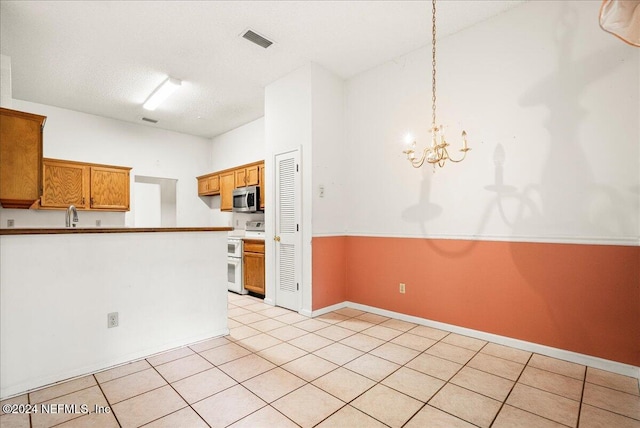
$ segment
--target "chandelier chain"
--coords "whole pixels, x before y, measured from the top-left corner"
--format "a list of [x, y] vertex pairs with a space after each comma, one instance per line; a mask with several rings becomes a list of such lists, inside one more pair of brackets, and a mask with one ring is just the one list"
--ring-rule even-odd
[[432, 0], [432, 129], [435, 130], [436, 124], [436, 0]]

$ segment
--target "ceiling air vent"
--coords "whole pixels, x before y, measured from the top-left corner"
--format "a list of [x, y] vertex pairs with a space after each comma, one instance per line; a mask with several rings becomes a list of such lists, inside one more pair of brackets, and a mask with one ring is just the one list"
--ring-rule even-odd
[[244, 38], [264, 48], [268, 48], [269, 46], [273, 44], [274, 43], [264, 37], [256, 33], [251, 30], [247, 30], [242, 36]]
[[145, 117], [142, 117], [142, 120], [147, 122], [154, 123], [154, 124], [158, 122], [158, 120], [153, 119]]

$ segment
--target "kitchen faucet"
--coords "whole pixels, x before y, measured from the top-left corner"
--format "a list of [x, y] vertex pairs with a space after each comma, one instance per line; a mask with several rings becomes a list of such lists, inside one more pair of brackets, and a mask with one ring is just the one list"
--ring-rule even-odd
[[76, 208], [74, 205], [71, 205], [67, 208], [66, 213], [66, 218], [65, 216], [66, 223], [66, 227], [73, 227], [77, 226], [75, 224], [71, 225], [71, 213], [73, 213], [73, 223], [77, 223], [78, 221], [78, 216]]

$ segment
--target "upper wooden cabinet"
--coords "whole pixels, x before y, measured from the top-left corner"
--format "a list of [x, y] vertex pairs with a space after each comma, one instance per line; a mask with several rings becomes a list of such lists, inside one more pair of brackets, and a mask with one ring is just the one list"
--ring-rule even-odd
[[208, 174], [208, 175], [197, 177], [198, 183], [198, 196], [204, 196], [215, 195], [220, 194], [220, 174]]
[[265, 182], [264, 163], [263, 163], [259, 165], [259, 174], [260, 178], [259, 182], [260, 190], [260, 207], [263, 211], [264, 209], [266, 196], [265, 189]]
[[45, 158], [43, 162], [43, 171], [44, 181], [43, 192], [40, 205], [44, 208], [66, 208], [72, 204], [79, 209], [114, 211], [128, 211], [130, 207], [130, 181], [129, 172], [131, 168], [111, 166]]
[[42, 187], [42, 133], [46, 117], [17, 111], [4, 108], [0, 108], [0, 203], [5, 208], [28, 208], [40, 198]]
[[259, 184], [259, 165], [252, 165], [245, 167], [239, 168], [235, 170], [235, 186], [236, 188], [248, 186], [254, 186]]
[[234, 171], [230, 171], [225, 173], [220, 174], [220, 193], [221, 197], [220, 210], [223, 211], [232, 211], [233, 205], [233, 193], [235, 180], [234, 179]]

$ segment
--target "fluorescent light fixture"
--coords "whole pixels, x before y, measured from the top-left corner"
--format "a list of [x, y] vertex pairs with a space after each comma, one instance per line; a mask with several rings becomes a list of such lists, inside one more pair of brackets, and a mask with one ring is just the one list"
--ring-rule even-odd
[[143, 105], [143, 108], [149, 110], [154, 110], [166, 99], [179, 87], [181, 86], [181, 81], [170, 77], [168, 77], [150, 96], [147, 100]]

